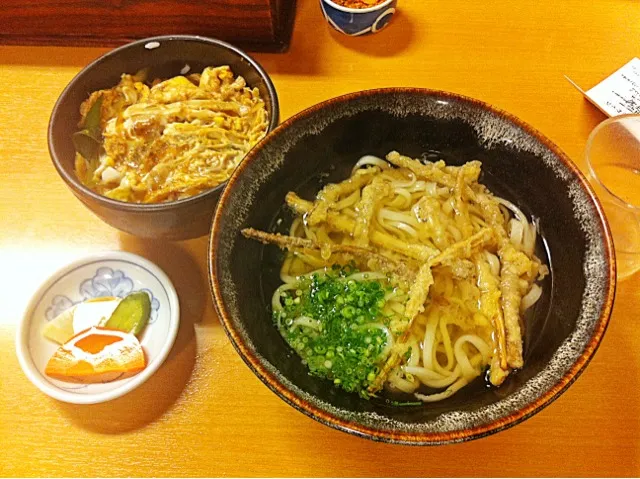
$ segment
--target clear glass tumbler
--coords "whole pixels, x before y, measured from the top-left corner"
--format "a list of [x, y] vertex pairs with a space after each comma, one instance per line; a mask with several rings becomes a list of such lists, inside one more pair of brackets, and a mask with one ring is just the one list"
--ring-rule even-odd
[[602, 203], [612, 232], [616, 253], [618, 272], [618, 279], [625, 279], [640, 270], [640, 115], [622, 115], [608, 119], [597, 126], [591, 133], [587, 141], [585, 154], [591, 181]]

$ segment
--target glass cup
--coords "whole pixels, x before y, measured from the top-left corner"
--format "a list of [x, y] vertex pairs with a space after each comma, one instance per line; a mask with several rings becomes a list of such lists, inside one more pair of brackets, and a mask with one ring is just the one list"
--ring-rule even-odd
[[591, 181], [601, 201], [611, 229], [615, 247], [619, 280], [629, 277], [640, 269], [640, 115], [622, 115], [608, 119], [597, 126], [591, 133], [587, 141], [585, 154]]

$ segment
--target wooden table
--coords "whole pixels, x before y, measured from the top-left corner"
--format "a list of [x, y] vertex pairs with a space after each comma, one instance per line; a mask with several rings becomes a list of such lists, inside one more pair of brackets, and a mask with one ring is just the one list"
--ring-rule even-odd
[[[232, 348], [216, 318], [209, 292], [206, 261], [207, 237], [178, 243], [143, 240], [118, 232], [96, 218], [71, 194], [54, 170], [47, 152], [46, 129], [50, 112], [59, 93], [80, 68], [107, 50], [74, 48], [0, 47], [0, 266], [0, 393], [0, 475], [16, 476], [283, 476], [309, 476], [579, 475], [640, 475], [640, 317], [639, 275], [620, 283], [612, 321], [597, 355], [581, 378], [551, 406], [522, 424], [488, 438], [457, 445], [432, 448], [414, 448], [375, 443], [326, 428], [283, 403], [252, 374]], [[566, 74], [583, 86], [592, 86], [639, 53], [640, 3], [628, 0], [537, 2], [446, 0], [400, 1], [400, 12], [387, 30], [367, 38], [346, 38], [328, 29], [314, 0], [300, 0], [291, 50], [287, 53], [255, 55], [272, 76], [280, 97], [283, 119], [315, 103], [350, 91], [385, 86], [418, 86], [451, 91], [482, 99], [522, 118], [549, 136], [584, 170], [583, 150], [589, 131], [604, 118], [562, 78]], [[15, 357], [14, 339], [17, 324], [30, 295], [50, 272], [86, 252], [120, 249], [144, 255], [165, 270], [176, 284], [183, 308], [182, 323], [175, 348], [161, 370], [139, 389], [113, 402], [92, 406], [75, 406], [58, 402], [40, 393], [24, 376]]]

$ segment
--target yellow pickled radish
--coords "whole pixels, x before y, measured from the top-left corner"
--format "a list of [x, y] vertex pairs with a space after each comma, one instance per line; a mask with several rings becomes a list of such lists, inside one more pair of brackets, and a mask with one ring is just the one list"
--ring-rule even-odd
[[73, 318], [76, 305], [74, 305], [61, 313], [55, 318], [45, 324], [42, 333], [44, 337], [53, 341], [59, 344], [63, 344], [74, 335], [73, 324]]
[[45, 337], [59, 344], [63, 344], [76, 334], [92, 326], [103, 325], [110, 317], [120, 302], [120, 298], [109, 296], [104, 297], [92, 298], [71, 307], [61, 313], [55, 318], [44, 325], [42, 333]]

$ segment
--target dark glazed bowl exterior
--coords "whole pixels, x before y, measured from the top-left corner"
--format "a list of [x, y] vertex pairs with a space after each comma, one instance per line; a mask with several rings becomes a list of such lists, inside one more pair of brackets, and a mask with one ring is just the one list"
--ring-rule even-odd
[[[290, 405], [328, 426], [370, 439], [395, 443], [429, 445], [458, 442], [485, 436], [519, 423], [553, 402], [579, 375], [593, 356], [607, 328], [615, 293], [615, 260], [611, 236], [602, 209], [583, 175], [563, 152], [540, 133], [513, 116], [484, 103], [454, 94], [420, 89], [397, 88], [354, 93], [319, 104], [286, 121], [252, 150], [228, 182], [214, 218], [209, 251], [210, 279], [216, 308], [227, 334], [243, 359], [263, 382]], [[394, 149], [415, 158], [441, 158], [458, 165], [470, 160], [480, 160], [484, 166], [480, 181], [539, 220], [540, 237], [537, 254], [546, 259], [552, 272], [543, 282], [543, 296], [525, 316], [525, 367], [511, 375], [500, 388], [487, 388], [481, 377], [447, 400], [427, 405], [403, 407], [393, 406], [383, 397], [367, 401], [334, 387], [331, 382], [309, 375], [301, 360], [284, 342], [270, 318], [270, 296], [278, 285], [282, 253], [276, 248], [245, 239], [239, 232], [244, 226], [285, 232], [293, 218], [283, 205], [286, 192], [295, 191], [308, 200], [326, 183], [346, 178], [356, 160], [366, 153], [381, 156]]]
[[149, 78], [166, 78], [180, 74], [185, 65], [190, 66], [190, 72], [199, 72], [208, 66], [229, 65], [235, 74], [243, 76], [249, 86], [258, 88], [270, 116], [268, 131], [274, 130], [279, 120], [279, 106], [276, 91], [268, 75], [257, 62], [236, 47], [218, 40], [197, 36], [177, 35], [153, 37], [136, 41], [113, 50], [96, 60], [80, 71], [64, 90], [55, 105], [50, 120], [48, 134], [48, 143], [50, 155], [58, 173], [76, 196], [93, 212], [111, 226], [136, 236], [176, 240], [203, 236], [209, 232], [213, 212], [226, 182], [196, 196], [176, 201], [157, 204], [133, 204], [110, 199], [96, 193], [87, 188], [77, 179], [74, 169], [75, 150], [72, 141], [72, 135], [77, 129], [80, 105], [92, 92], [116, 85], [123, 73], [134, 73], [144, 68], [149, 68]]

